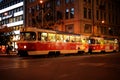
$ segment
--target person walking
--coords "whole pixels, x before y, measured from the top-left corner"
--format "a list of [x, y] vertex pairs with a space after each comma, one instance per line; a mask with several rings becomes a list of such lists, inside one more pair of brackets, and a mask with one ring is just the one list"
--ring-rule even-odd
[[10, 47], [8, 43], [6, 49], [6, 54], [10, 54], [9, 49], [10, 51]]

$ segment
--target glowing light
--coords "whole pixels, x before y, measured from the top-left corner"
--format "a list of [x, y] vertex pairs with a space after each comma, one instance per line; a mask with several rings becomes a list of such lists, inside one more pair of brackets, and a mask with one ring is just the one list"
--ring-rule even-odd
[[28, 48], [26, 47], [28, 46], [24, 45], [24, 49]]
[[41, 5], [43, 2], [44, 1], [40, 0]]
[[6, 12], [5, 11], [4, 16], [7, 16], [9, 14]]
[[103, 21], [102, 19], [102, 23], [105, 23], [104, 19]]

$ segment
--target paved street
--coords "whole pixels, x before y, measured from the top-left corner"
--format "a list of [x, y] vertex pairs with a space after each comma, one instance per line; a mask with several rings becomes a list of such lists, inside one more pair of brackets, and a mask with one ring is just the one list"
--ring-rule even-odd
[[120, 53], [114, 53], [116, 54], [111, 53], [113, 54], [100, 54], [77, 56], [69, 56], [55, 57], [49, 58], [31, 57], [11, 57], [0, 57], [0, 80], [118, 80], [120, 79], [119, 75], [120, 71]]

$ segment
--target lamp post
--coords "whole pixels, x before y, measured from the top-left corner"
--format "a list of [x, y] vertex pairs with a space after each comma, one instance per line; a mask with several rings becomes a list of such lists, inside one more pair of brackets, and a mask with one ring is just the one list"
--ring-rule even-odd
[[44, 15], [43, 8], [43, 0], [40, 0], [40, 4], [42, 5], [42, 12], [41, 17], [42, 15], [41, 24], [43, 28], [43, 13]]

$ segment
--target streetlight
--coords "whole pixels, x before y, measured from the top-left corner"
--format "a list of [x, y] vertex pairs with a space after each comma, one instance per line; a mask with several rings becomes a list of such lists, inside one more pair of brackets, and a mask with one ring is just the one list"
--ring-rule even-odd
[[41, 23], [43, 28], [43, 13], [44, 15], [43, 8], [43, 0], [40, 0], [40, 4], [42, 5], [42, 12], [41, 17], [42, 15]]
[[102, 19], [102, 24], [105, 23], [104, 19], [103, 21]]
[[44, 1], [40, 0], [41, 5], [43, 2]]

